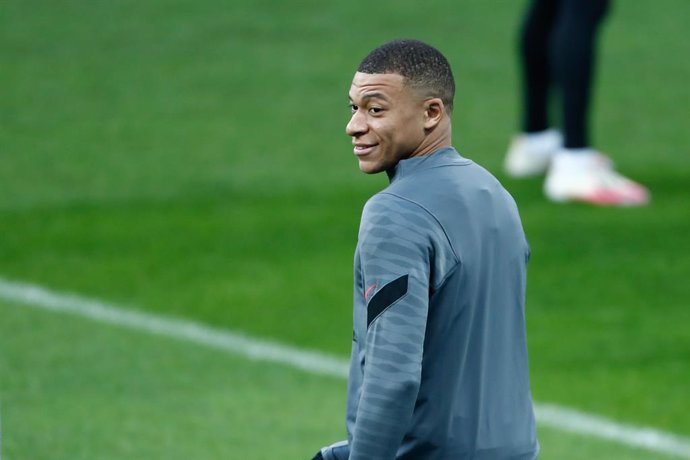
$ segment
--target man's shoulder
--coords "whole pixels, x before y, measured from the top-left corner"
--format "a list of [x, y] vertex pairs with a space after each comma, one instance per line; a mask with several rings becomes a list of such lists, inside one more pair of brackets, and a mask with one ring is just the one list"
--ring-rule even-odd
[[438, 223], [437, 219], [432, 211], [421, 201], [417, 199], [411, 194], [402, 194], [389, 187], [371, 197], [365, 205], [362, 215], [362, 225], [369, 228], [384, 226], [388, 228], [420, 228], [424, 227], [428, 228], [435, 227]]
[[396, 212], [416, 212], [422, 210], [420, 204], [414, 200], [414, 195], [398, 187], [392, 187], [390, 186], [372, 196], [366, 203], [364, 208], [365, 212], [379, 212], [383, 211]]

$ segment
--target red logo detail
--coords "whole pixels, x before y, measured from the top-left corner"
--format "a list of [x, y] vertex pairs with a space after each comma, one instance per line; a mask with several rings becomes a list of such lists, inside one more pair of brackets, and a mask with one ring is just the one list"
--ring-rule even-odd
[[369, 296], [374, 289], [375, 289], [377, 285], [375, 284], [373, 284], [367, 288], [364, 294], [365, 300], [366, 301], [368, 301]]

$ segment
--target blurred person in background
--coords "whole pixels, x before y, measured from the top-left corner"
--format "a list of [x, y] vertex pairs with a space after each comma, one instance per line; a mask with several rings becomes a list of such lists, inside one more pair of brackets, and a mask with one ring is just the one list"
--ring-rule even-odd
[[[522, 132], [514, 137], [509, 147], [504, 166], [506, 173], [515, 178], [529, 177], [546, 173], [544, 192], [548, 199], [557, 202], [579, 201], [604, 206], [630, 206], [646, 204], [650, 198], [647, 188], [615, 172], [611, 161], [591, 146], [589, 131], [589, 115], [594, 72], [597, 34], [609, 8], [609, 0], [531, 0], [525, 15], [520, 36], [520, 53], [522, 84]], [[559, 92], [562, 130], [554, 129], [548, 113], [550, 96], [555, 88]]]

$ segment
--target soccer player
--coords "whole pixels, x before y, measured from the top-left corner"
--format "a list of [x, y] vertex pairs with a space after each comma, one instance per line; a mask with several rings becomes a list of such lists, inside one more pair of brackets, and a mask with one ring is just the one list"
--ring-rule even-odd
[[[506, 154], [505, 171], [512, 177], [527, 177], [547, 172], [544, 187], [545, 194], [550, 200], [558, 202], [579, 201], [597, 205], [612, 206], [645, 205], [649, 200], [649, 193], [646, 188], [616, 172], [609, 159], [591, 147], [588, 130], [588, 121], [597, 31], [608, 9], [609, 0], [531, 0], [525, 17], [520, 39], [520, 50], [522, 77], [522, 100], [523, 110], [522, 133], [514, 137]], [[548, 116], [549, 97], [553, 89], [559, 89], [563, 132], [551, 127]]]
[[352, 114], [346, 130], [352, 141], [360, 169], [367, 174], [387, 173], [391, 184], [368, 201], [363, 210], [354, 265], [354, 327], [346, 420], [348, 440], [323, 448], [314, 458], [361, 460], [535, 459], [539, 451], [529, 384], [525, 321], [526, 264], [530, 253], [514, 200], [491, 174], [469, 159], [461, 157], [451, 144], [451, 121], [455, 84], [449, 63], [438, 50], [417, 40], [398, 40], [381, 45], [364, 58], [354, 76], [349, 93]]

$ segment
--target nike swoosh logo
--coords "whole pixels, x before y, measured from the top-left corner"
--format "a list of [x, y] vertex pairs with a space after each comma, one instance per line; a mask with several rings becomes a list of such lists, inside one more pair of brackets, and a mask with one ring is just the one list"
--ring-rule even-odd
[[375, 289], [377, 285], [376, 284], [372, 284], [372, 285], [368, 287], [364, 293], [365, 302], [366, 301], [368, 301], [369, 296], [374, 289]]

